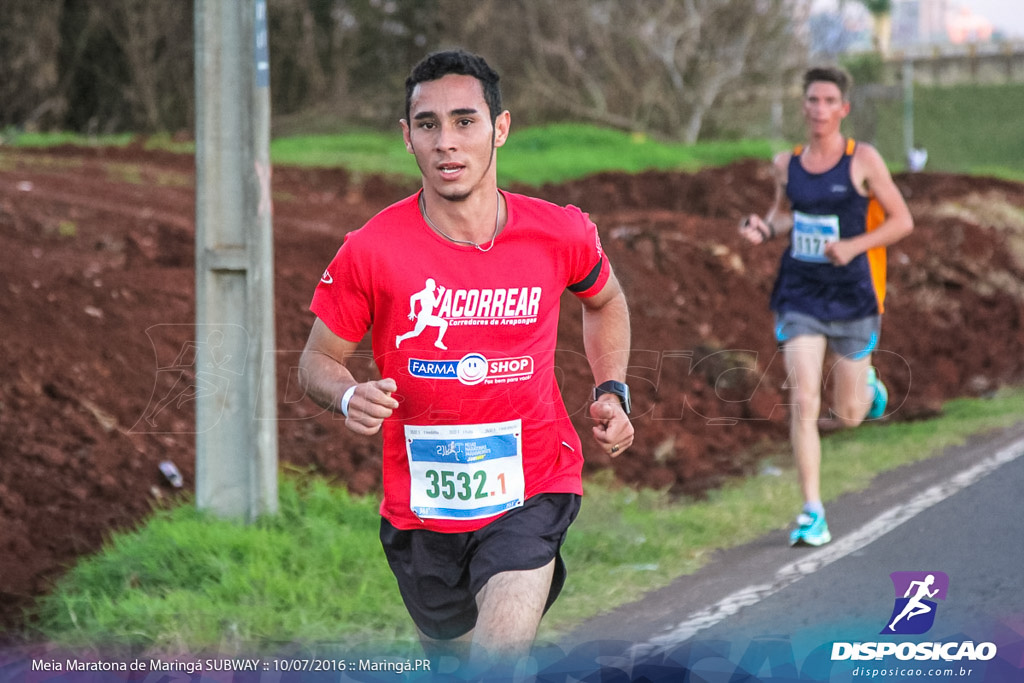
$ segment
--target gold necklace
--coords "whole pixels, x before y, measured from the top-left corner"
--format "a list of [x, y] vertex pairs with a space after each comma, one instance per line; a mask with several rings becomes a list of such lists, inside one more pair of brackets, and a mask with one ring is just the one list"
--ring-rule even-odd
[[423, 217], [428, 225], [436, 232], [446, 239], [454, 243], [466, 245], [474, 247], [482, 253], [486, 253], [493, 248], [497, 233], [499, 228], [500, 216], [500, 192], [496, 191], [496, 217], [494, 230], [490, 239], [490, 244], [486, 249], [480, 246], [480, 244], [467, 240], [462, 240], [451, 237], [438, 227], [433, 222], [429, 217], [426, 210], [424, 198], [422, 191], [419, 197], [419, 208]]

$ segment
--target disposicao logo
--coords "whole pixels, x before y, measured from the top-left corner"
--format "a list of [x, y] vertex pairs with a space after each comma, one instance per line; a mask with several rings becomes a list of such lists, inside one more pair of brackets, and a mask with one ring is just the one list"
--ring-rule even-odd
[[[881, 635], [917, 635], [925, 633], [934, 626], [938, 605], [937, 600], [946, 600], [950, 578], [942, 571], [901, 571], [890, 574], [895, 594], [893, 610]], [[833, 642], [831, 657], [832, 661], [851, 660], [879, 660], [894, 655], [898, 660], [986, 661], [996, 657], [997, 646], [990, 642], [975, 643], [971, 641], [959, 642]]]
[[901, 634], [906, 635], [926, 633], [933, 626], [937, 609], [937, 600], [945, 600], [947, 595], [949, 580], [947, 573], [937, 571], [917, 572], [902, 571], [890, 573], [896, 595], [894, 607], [886, 627], [880, 633], [885, 634]]

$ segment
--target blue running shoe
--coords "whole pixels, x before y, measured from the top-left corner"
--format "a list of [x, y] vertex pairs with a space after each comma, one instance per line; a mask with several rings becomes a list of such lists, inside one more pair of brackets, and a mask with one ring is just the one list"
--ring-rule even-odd
[[818, 513], [803, 511], [796, 520], [798, 526], [790, 533], [790, 546], [804, 544], [814, 546], [821, 546], [831, 541], [831, 535], [828, 528], [824, 513]]
[[888, 397], [888, 393], [886, 387], [878, 377], [874, 367], [868, 367], [867, 381], [869, 388], [873, 389], [873, 398], [872, 403], [866, 416], [867, 420], [875, 420], [884, 416], [887, 405]]

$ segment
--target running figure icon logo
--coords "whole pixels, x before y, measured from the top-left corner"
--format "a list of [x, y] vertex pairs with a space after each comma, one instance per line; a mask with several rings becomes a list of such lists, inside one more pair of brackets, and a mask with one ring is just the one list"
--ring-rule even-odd
[[[445, 288], [437, 286], [436, 281], [432, 278], [427, 278], [424, 288], [411, 296], [408, 318], [416, 321], [414, 330], [396, 337], [396, 348], [400, 347], [402, 342], [409, 338], [416, 337], [425, 331], [428, 326], [438, 328], [438, 333], [434, 346], [443, 350], [448, 349], [443, 342], [443, 338], [448, 326], [448, 322], [435, 314], [435, 309], [441, 301]], [[417, 302], [420, 308], [417, 314]]]
[[937, 608], [936, 599], [945, 601], [949, 583], [948, 575], [940, 571], [912, 572], [894, 572], [890, 575], [896, 595], [893, 611], [886, 626], [880, 634], [900, 634], [909, 635], [926, 633], [933, 625]]

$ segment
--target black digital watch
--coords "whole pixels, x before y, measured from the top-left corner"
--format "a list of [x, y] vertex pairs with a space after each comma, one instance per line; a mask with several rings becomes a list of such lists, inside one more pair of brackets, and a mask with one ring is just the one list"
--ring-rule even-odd
[[631, 401], [629, 388], [627, 384], [613, 380], [608, 380], [600, 384], [593, 389], [592, 396], [592, 400], [596, 401], [601, 396], [605, 394], [615, 394], [619, 399], [624, 411], [628, 415], [631, 411]]

